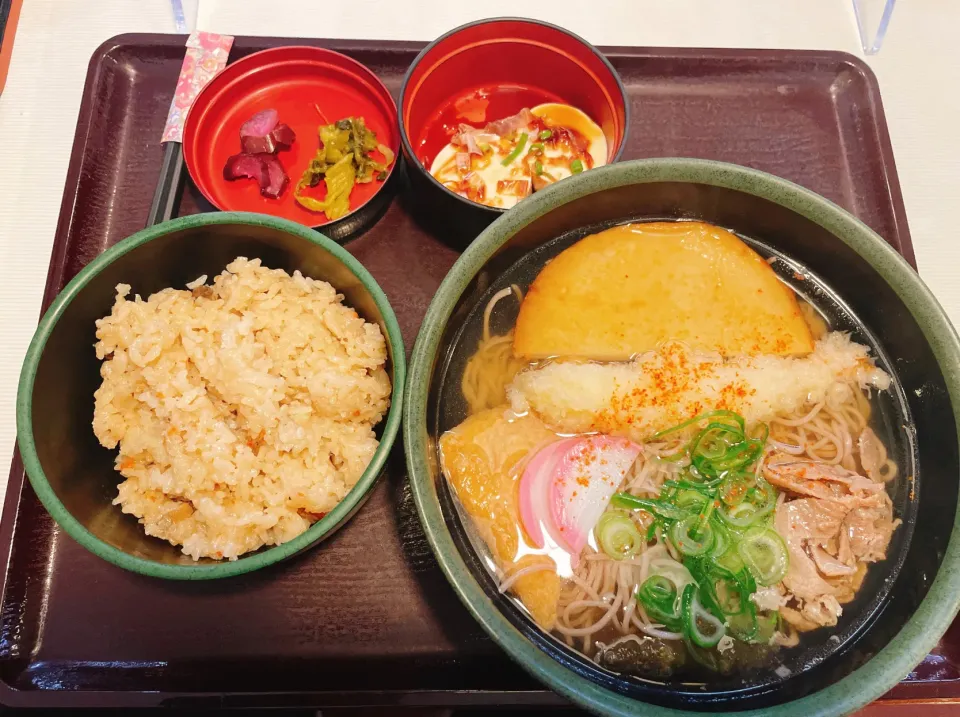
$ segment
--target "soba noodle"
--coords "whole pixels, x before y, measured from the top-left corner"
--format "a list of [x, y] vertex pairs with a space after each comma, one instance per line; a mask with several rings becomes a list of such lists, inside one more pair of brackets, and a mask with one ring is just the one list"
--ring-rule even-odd
[[487, 304], [484, 311], [482, 336], [476, 352], [469, 360], [464, 371], [461, 388], [471, 414], [503, 404], [506, 400], [506, 388], [517, 373], [529, 364], [514, 357], [512, 352], [513, 336], [512, 331], [504, 335], [490, 335], [490, 318], [497, 303], [513, 294], [520, 303], [523, 299], [523, 294], [519, 287], [515, 284], [496, 293]]

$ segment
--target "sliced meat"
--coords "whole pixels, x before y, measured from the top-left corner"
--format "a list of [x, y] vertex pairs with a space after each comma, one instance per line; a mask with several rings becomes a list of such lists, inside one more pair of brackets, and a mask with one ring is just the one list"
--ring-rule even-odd
[[834, 588], [834, 596], [841, 605], [853, 600], [863, 581], [866, 574], [867, 564], [862, 562], [858, 562], [852, 574], [826, 578], [827, 580]]
[[788, 460], [775, 461], [775, 453], [764, 467], [764, 477], [772, 484], [784, 490], [800, 495], [823, 499], [841, 499], [847, 495], [843, 484], [837, 480], [839, 472], [822, 465], [808, 461]]
[[852, 564], [855, 560], [850, 545], [849, 535], [845, 531], [841, 530], [838, 535], [838, 549], [836, 553], [838, 560], [846, 564]]
[[830, 554], [822, 547], [818, 545], [813, 545], [810, 550], [810, 554], [820, 573], [828, 577], [835, 577], [847, 575], [851, 575], [856, 572], [856, 566], [845, 564], [836, 557]]
[[853, 508], [847, 515], [843, 523], [843, 531], [849, 540], [850, 551], [856, 559], [866, 562], [873, 562], [884, 559], [894, 530], [899, 524], [900, 520], [893, 520], [890, 500], [884, 492], [885, 501], [879, 501], [873, 505], [864, 505]]
[[785, 509], [789, 516], [790, 529], [793, 537], [802, 540], [810, 540], [820, 543], [826, 543], [838, 535], [844, 518], [848, 511], [844, 505], [836, 501], [811, 498], [799, 498], [786, 503], [780, 507]]
[[868, 427], [862, 431], [858, 441], [858, 450], [861, 467], [868, 478], [877, 482], [886, 482], [896, 476], [897, 472], [893, 463], [889, 461], [886, 448], [873, 430]]
[[810, 631], [818, 628], [820, 625], [806, 617], [797, 609], [789, 607], [780, 607], [780, 613], [784, 620], [801, 632]]
[[473, 127], [467, 124], [460, 124], [458, 131], [451, 139], [452, 144], [465, 147], [468, 154], [484, 155], [480, 145], [495, 142], [499, 140], [499, 136], [484, 129]]
[[814, 601], [833, 594], [833, 587], [821, 577], [813, 561], [806, 552], [804, 546], [805, 535], [810, 531], [810, 518], [807, 505], [794, 506], [804, 501], [783, 502], [777, 509], [775, 516], [775, 528], [784, 540], [788, 550], [789, 560], [789, 568], [783, 580], [783, 584], [789, 592], [802, 601]]
[[529, 109], [525, 108], [515, 115], [489, 123], [485, 128], [486, 132], [493, 133], [502, 137], [507, 136], [515, 132], [528, 128], [531, 124], [536, 119]]
[[777, 453], [772, 455], [764, 469], [764, 477], [773, 485], [796, 494], [809, 496], [822, 499], [847, 502], [855, 502], [883, 491], [883, 486], [855, 473], [838, 466], [831, 466], [809, 461], [797, 460], [789, 455]]
[[805, 601], [801, 610], [801, 614], [806, 618], [819, 626], [836, 626], [839, 617], [842, 613], [842, 608], [835, 595], [823, 595], [816, 599]]
[[767, 587], [759, 587], [751, 597], [752, 602], [761, 610], [777, 611], [788, 601], [779, 584]]

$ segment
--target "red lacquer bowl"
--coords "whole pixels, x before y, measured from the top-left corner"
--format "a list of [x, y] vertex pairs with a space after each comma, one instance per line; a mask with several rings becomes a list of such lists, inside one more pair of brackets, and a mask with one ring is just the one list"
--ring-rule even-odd
[[562, 102], [581, 109], [602, 128], [608, 144], [608, 163], [618, 160], [623, 150], [629, 117], [629, 104], [623, 84], [609, 61], [591, 44], [564, 29], [542, 22], [518, 18], [494, 18], [464, 25], [438, 38], [421, 52], [405, 75], [400, 95], [400, 130], [403, 149], [421, 216], [442, 236], [460, 235], [456, 243], [462, 243], [495, 219], [506, 210], [478, 204], [447, 189], [430, 175], [429, 167], [438, 151], [445, 147], [460, 121], [478, 126], [545, 102]]
[[[313, 47], [281, 47], [251, 54], [229, 65], [200, 92], [186, 119], [183, 137], [184, 160], [194, 184], [213, 206], [222, 210], [258, 212], [277, 216], [322, 229], [327, 236], [337, 239], [354, 234], [376, 219], [389, 203], [391, 192], [386, 190], [399, 160], [399, 136], [396, 106], [389, 92], [376, 75], [357, 61], [334, 51]], [[344, 118], [362, 116], [381, 144], [390, 148], [396, 157], [386, 180], [355, 185], [350, 197], [350, 214], [333, 221], [300, 205], [294, 197], [294, 187], [319, 147], [318, 126]], [[290, 126], [297, 136], [292, 148], [276, 153], [291, 181], [277, 200], [262, 196], [256, 181], [247, 179], [227, 181], [222, 171], [228, 157], [241, 151], [239, 129], [256, 112], [269, 108], [278, 110], [280, 121]], [[316, 189], [310, 195], [322, 199], [322, 190]]]

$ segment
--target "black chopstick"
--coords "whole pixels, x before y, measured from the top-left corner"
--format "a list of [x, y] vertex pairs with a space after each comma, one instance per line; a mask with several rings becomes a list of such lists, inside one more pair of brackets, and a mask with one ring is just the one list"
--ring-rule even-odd
[[147, 219], [146, 226], [151, 226], [168, 220], [174, 217], [179, 206], [184, 179], [183, 151], [181, 142], [170, 141], [165, 144], [163, 159], [160, 174], [152, 203]]

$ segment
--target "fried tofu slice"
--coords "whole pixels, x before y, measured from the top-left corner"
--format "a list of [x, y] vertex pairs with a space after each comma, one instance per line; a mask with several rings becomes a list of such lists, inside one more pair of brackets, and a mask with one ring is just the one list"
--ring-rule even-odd
[[724, 229], [700, 222], [657, 222], [618, 226], [582, 239], [549, 262], [532, 284], [518, 314], [513, 354], [528, 359], [559, 357], [619, 362], [653, 349], [668, 340], [679, 341], [695, 349], [719, 352], [723, 355], [803, 355], [813, 350], [813, 337], [793, 291], [780, 281], [768, 263], [736, 236]]
[[532, 416], [506, 418], [508, 409], [504, 406], [476, 413], [441, 437], [440, 444], [442, 469], [459, 500], [507, 579], [519, 571], [540, 564], [546, 569], [527, 572], [514, 582], [510, 590], [520, 599], [540, 626], [549, 631], [555, 626], [561, 582], [554, 561], [547, 556], [528, 553], [534, 549], [528, 544], [520, 524], [518, 484], [520, 463], [530, 454], [557, 437]]

